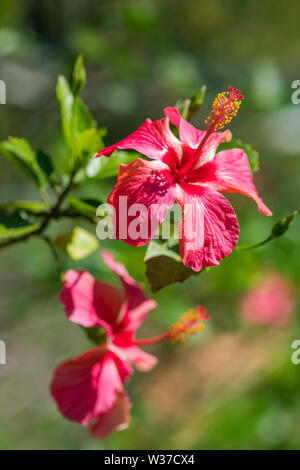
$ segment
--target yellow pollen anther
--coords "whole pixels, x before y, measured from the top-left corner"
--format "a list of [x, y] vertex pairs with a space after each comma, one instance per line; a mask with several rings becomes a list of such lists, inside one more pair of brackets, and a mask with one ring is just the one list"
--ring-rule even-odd
[[241, 100], [243, 99], [243, 95], [240, 94], [240, 90], [236, 90], [234, 93], [233, 87], [229, 87], [229, 91], [218, 93], [213, 103], [210, 113], [204, 123], [209, 127], [213, 127], [214, 131], [222, 130], [236, 115], [241, 104]]
[[187, 313], [183, 313], [180, 317], [178, 321], [172, 325], [169, 331], [169, 335], [171, 342], [178, 342], [187, 343], [187, 335], [192, 335], [199, 331], [203, 331], [205, 327], [204, 323], [197, 323], [204, 318], [201, 311], [196, 313], [194, 309], [190, 309]]

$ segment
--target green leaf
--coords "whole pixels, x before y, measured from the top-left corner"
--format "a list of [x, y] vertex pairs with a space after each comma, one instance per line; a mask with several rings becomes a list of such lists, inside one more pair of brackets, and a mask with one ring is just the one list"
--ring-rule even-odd
[[87, 161], [97, 153], [99, 149], [103, 147], [102, 135], [102, 131], [95, 128], [91, 128], [84, 131], [79, 134], [76, 138], [76, 151], [79, 156], [83, 162]]
[[245, 143], [238, 139], [233, 138], [230, 142], [228, 142], [220, 144], [217, 151], [230, 150], [228, 149], [239, 148], [243, 150], [244, 150], [247, 155], [249, 162], [250, 167], [252, 172], [257, 172], [259, 169], [259, 155], [257, 151], [252, 148], [250, 144]]
[[64, 135], [67, 146], [72, 150], [72, 138], [74, 133], [73, 130], [73, 116], [74, 96], [70, 88], [69, 84], [64, 76], [59, 76], [58, 79], [56, 91], [57, 91], [57, 98], [59, 102], [61, 109], [62, 122], [63, 130]]
[[14, 202], [10, 202], [0, 205], [0, 238], [17, 238], [37, 230], [40, 226], [40, 224], [36, 222], [35, 216], [40, 212], [46, 210], [46, 207], [44, 203], [37, 201], [16, 201]]
[[99, 205], [103, 202], [98, 200], [92, 199], [85, 199], [71, 198], [71, 197], [67, 199], [67, 203], [68, 203], [70, 208], [73, 209], [79, 213], [85, 215], [92, 217], [96, 217], [96, 211]]
[[82, 55], [79, 55], [76, 60], [74, 66], [72, 76], [72, 91], [74, 95], [74, 96], [78, 96], [81, 92], [85, 85], [86, 81], [86, 73], [83, 59]]
[[190, 121], [198, 112], [202, 106], [203, 104], [206, 91], [206, 86], [204, 85], [192, 96], [193, 97], [188, 99], [177, 101], [176, 106], [179, 110], [182, 117], [188, 121]]
[[80, 260], [88, 256], [93, 252], [99, 248], [99, 242], [95, 235], [91, 233], [80, 227], [75, 227], [72, 233], [71, 240], [66, 246], [66, 250], [72, 260]]
[[27, 214], [23, 211], [14, 210], [10, 207], [6, 208], [2, 207], [0, 209], [0, 238], [17, 238], [24, 235], [28, 234], [38, 229], [40, 225], [31, 221]]
[[73, 156], [77, 156], [76, 142], [77, 136], [87, 129], [96, 128], [96, 123], [87, 107], [83, 104], [82, 100], [74, 95], [68, 82], [64, 76], [59, 76], [57, 86], [57, 96], [61, 109], [63, 131], [66, 144], [69, 151]]
[[36, 159], [38, 164], [40, 168], [47, 177], [50, 183], [52, 180], [53, 175], [54, 177], [54, 167], [51, 160], [50, 156], [41, 150], [39, 150], [36, 155]]
[[78, 134], [87, 129], [93, 128], [97, 128], [97, 124], [88, 108], [83, 102], [80, 98], [75, 98], [74, 103], [75, 104], [74, 109], [75, 132]]
[[89, 178], [94, 178], [101, 179], [111, 177], [118, 175], [119, 169], [120, 164], [126, 164], [134, 160], [139, 157], [139, 154], [135, 152], [116, 151], [112, 156], [108, 158], [104, 156], [97, 158], [92, 159], [88, 164], [86, 168], [86, 173]]
[[0, 143], [0, 151], [23, 171], [26, 175], [32, 179], [35, 184], [39, 187], [43, 187], [47, 185], [47, 178], [45, 174], [42, 170], [37, 160], [37, 156], [31, 147], [27, 140], [11, 137], [9, 139]]
[[13, 201], [15, 202], [11, 202], [5, 203], [0, 205], [0, 212], [4, 212], [7, 214], [14, 214], [12, 213], [23, 211], [27, 213], [27, 214], [31, 214], [35, 215], [47, 209], [46, 205], [42, 202], [38, 201]]
[[189, 268], [184, 265], [178, 252], [178, 244], [173, 240], [167, 242], [163, 242], [159, 240], [153, 240], [149, 243], [145, 258], [146, 268], [146, 275], [152, 291], [154, 293], [166, 286], [178, 282], [182, 282], [189, 277], [193, 275], [197, 275], [198, 273]]

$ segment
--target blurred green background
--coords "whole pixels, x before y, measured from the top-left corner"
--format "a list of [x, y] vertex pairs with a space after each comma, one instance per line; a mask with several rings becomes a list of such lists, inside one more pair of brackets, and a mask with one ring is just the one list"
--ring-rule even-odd
[[[300, 79], [299, 53], [300, 3], [296, 0], [283, 1], [193, 0], [22, 0], [0, 0], [0, 78], [7, 84], [7, 105], [0, 105], [0, 139], [10, 135], [27, 138], [35, 148], [41, 147], [59, 160], [64, 151], [55, 86], [58, 73], [69, 75], [75, 57], [81, 52], [85, 58], [88, 75], [84, 98], [100, 125], [109, 128], [105, 143], [110, 144], [130, 133], [148, 117], [161, 118], [163, 108], [191, 95], [204, 83], [209, 87], [203, 108], [193, 121], [196, 126], [201, 127], [216, 93], [225, 89], [231, 84], [241, 89], [246, 97], [237, 116], [230, 127], [234, 136], [247, 142], [260, 152], [261, 170], [254, 176], [257, 188], [274, 215], [271, 219], [260, 215], [252, 201], [239, 195], [230, 197], [239, 219], [241, 230], [240, 243], [251, 243], [265, 238], [275, 222], [299, 207], [300, 163], [300, 106], [291, 104], [291, 81]], [[41, 240], [32, 240], [0, 252], [0, 338], [7, 344], [7, 366], [0, 366], [0, 449], [7, 449], [270, 449], [300, 449], [300, 367], [291, 363], [291, 342], [300, 338], [299, 308], [289, 326], [279, 329], [268, 327], [247, 327], [241, 319], [238, 307], [239, 298], [270, 269], [280, 272], [299, 289], [299, 222], [296, 218], [294, 226], [283, 237], [257, 250], [233, 254], [223, 261], [220, 267], [165, 289], [152, 296], [160, 303], [139, 335], [155, 334], [168, 327], [183, 311], [197, 304], [203, 304], [212, 316], [207, 329], [185, 345], [166, 344], [152, 347], [151, 351], [159, 357], [160, 363], [152, 373], [135, 375], [127, 387], [133, 404], [131, 428], [102, 441], [91, 439], [86, 429], [65, 420], [57, 411], [49, 395], [48, 387], [54, 367], [62, 360], [79, 355], [90, 346], [81, 330], [67, 320], [58, 299], [59, 283], [53, 259]], [[40, 197], [37, 192], [11, 163], [1, 156], [0, 202]], [[111, 250], [118, 261], [124, 262], [131, 274], [147, 285], [143, 260], [145, 249], [128, 247], [123, 242], [102, 242], [102, 247]], [[103, 265], [99, 254], [95, 253], [82, 262], [66, 262], [65, 266], [88, 269], [102, 279], [117, 282]], [[106, 198], [116, 180], [112, 179], [85, 188], [86, 195]], [[51, 233], [59, 232], [61, 225], [52, 224]]]

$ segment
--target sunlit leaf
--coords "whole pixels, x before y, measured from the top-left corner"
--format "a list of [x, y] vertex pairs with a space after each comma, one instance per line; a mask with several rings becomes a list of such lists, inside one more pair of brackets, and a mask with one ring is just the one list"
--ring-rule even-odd
[[73, 114], [74, 96], [70, 88], [69, 84], [64, 76], [59, 76], [57, 84], [57, 96], [61, 109], [62, 123], [65, 140], [68, 147], [72, 150], [72, 136], [74, 135], [73, 128]]
[[71, 209], [73, 209], [81, 214], [90, 216], [91, 217], [96, 217], [96, 211], [98, 207], [102, 202], [98, 200], [92, 199], [80, 199], [71, 197], [67, 199], [67, 201]]
[[0, 151], [23, 171], [26, 175], [32, 179], [35, 184], [39, 187], [44, 187], [47, 183], [47, 178], [45, 174], [42, 170], [39, 164], [37, 159], [37, 155], [31, 147], [27, 140], [11, 137], [9, 139], [0, 143]]
[[95, 235], [91, 233], [80, 227], [75, 227], [72, 234], [70, 241], [66, 246], [66, 250], [72, 260], [79, 260], [84, 258], [88, 256], [93, 252], [98, 249], [99, 242]]
[[95, 128], [91, 128], [84, 131], [79, 134], [76, 138], [76, 152], [81, 158], [83, 162], [88, 161], [92, 157], [103, 147], [102, 134], [99, 130]]
[[64, 136], [67, 147], [72, 155], [77, 155], [76, 142], [76, 137], [87, 129], [96, 128], [96, 123], [87, 107], [83, 104], [82, 100], [74, 95], [68, 82], [64, 76], [59, 76], [57, 86], [57, 97], [61, 107], [62, 123]]
[[24, 211], [28, 214], [33, 214], [35, 215], [47, 209], [46, 205], [42, 202], [38, 201], [13, 201], [15, 202], [11, 202], [5, 203], [0, 205], [0, 212], [4, 212], [8, 214], [12, 214], [16, 212]]
[[112, 156], [108, 158], [104, 156], [97, 158], [92, 159], [87, 166], [86, 169], [87, 176], [90, 178], [94, 178], [101, 179], [111, 177], [118, 175], [119, 169], [119, 164], [126, 164], [134, 160], [140, 156], [136, 152], [116, 151]]
[[74, 66], [72, 76], [72, 91], [75, 96], [79, 95], [84, 87], [86, 82], [86, 73], [84, 65], [83, 56], [79, 55], [76, 60]]
[[76, 135], [87, 129], [97, 127], [97, 124], [88, 108], [83, 102], [80, 98], [75, 98], [74, 102], [75, 104], [74, 114], [75, 128]]

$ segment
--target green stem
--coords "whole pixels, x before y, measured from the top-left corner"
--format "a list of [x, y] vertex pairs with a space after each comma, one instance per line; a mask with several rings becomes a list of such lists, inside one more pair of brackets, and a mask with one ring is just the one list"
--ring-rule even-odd
[[48, 245], [52, 253], [55, 260], [56, 265], [58, 273], [62, 283], [64, 282], [64, 272], [58, 255], [57, 251], [54, 246], [51, 240], [48, 236], [44, 235], [41, 235], [41, 237]]
[[40, 188], [40, 193], [44, 201], [47, 206], [48, 207], [50, 208], [52, 206], [53, 202], [50, 197], [46, 190], [44, 189], [46, 188]]
[[74, 178], [77, 172], [77, 169], [74, 169], [71, 174], [69, 182], [65, 188], [59, 196], [56, 204], [53, 208], [52, 211], [56, 211], [58, 210], [68, 194], [74, 186]]
[[17, 238], [8, 239], [0, 245], [0, 249], [19, 243], [25, 241], [32, 236], [38, 236], [42, 234], [48, 226], [50, 222], [53, 218], [57, 218], [57, 214], [62, 214], [64, 213], [59, 211], [59, 210], [66, 197], [71, 190], [74, 186], [74, 178], [77, 172], [77, 169], [73, 169], [69, 182], [59, 196], [56, 203], [49, 211], [45, 213], [44, 219], [40, 226], [34, 231]]
[[271, 234], [269, 237], [268, 237], [264, 240], [260, 242], [252, 244], [244, 245], [237, 246], [235, 249], [237, 251], [241, 251], [258, 248], [258, 247], [262, 246], [271, 241], [274, 237], [273, 238]]

